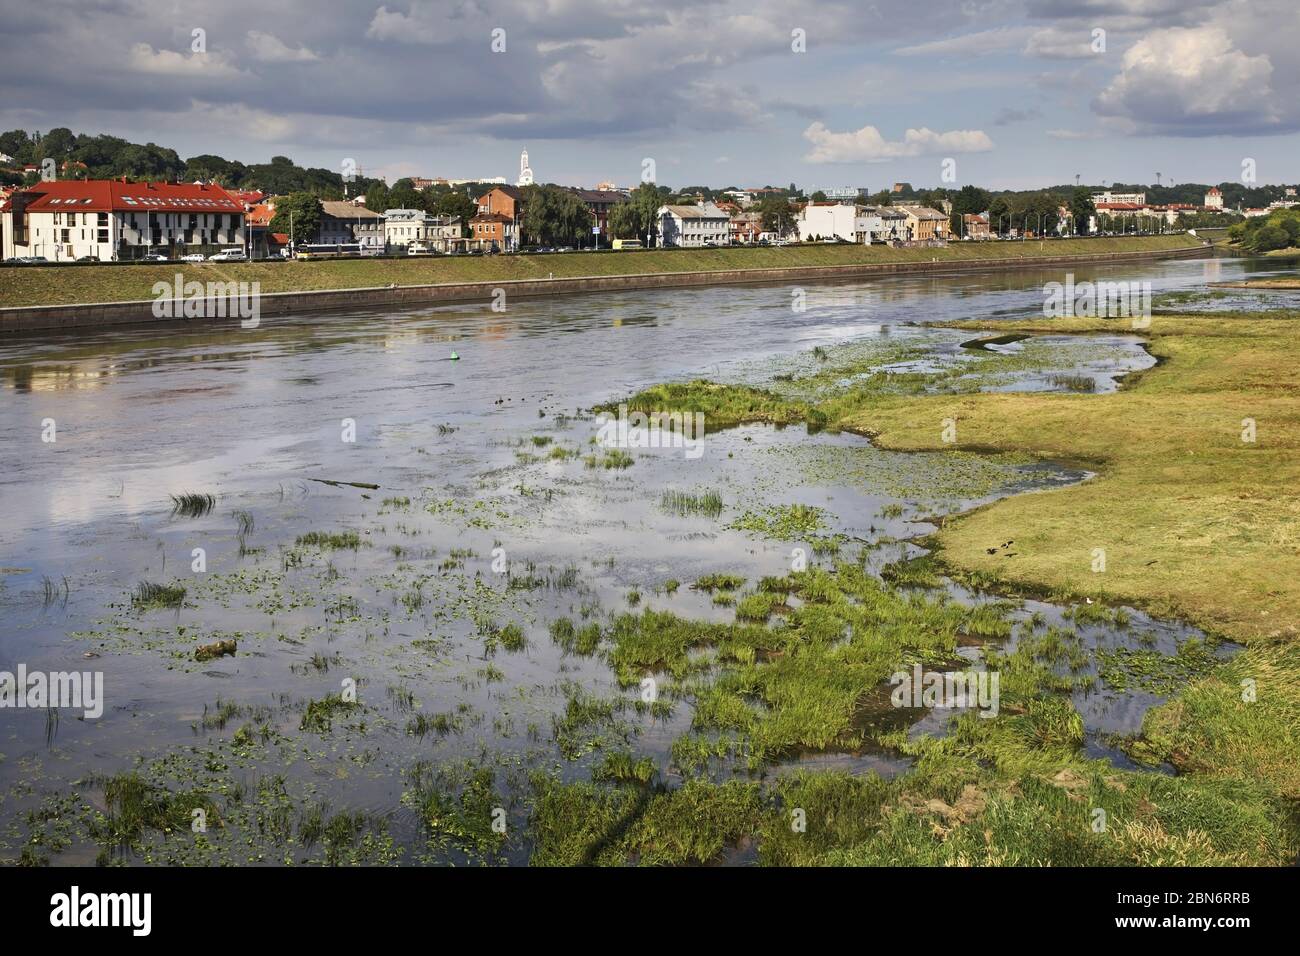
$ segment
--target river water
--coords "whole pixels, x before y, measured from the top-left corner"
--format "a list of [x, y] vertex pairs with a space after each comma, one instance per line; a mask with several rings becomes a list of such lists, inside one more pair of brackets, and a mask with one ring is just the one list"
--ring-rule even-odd
[[[245, 785], [274, 772], [328, 801], [381, 816], [399, 846], [415, 842], [416, 821], [402, 800], [413, 766], [488, 753], [514, 773], [543, 765], [581, 779], [588, 754], [562, 754], [552, 719], [576, 693], [629, 696], [599, 659], [564, 654], [547, 635], [551, 620], [623, 607], [667, 609], [691, 618], [731, 619], [704, 591], [663, 588], [716, 571], [757, 577], [788, 572], [793, 545], [727, 527], [732, 519], [775, 503], [821, 507], [849, 541], [884, 542], [874, 563], [916, 552], [905, 540], [927, 531], [926, 520], [1022, 489], [1087, 478], [1084, 473], [1003, 459], [880, 452], [858, 437], [752, 425], [708, 434], [698, 459], [672, 448], [638, 452], [631, 468], [601, 468], [590, 409], [656, 383], [699, 378], [767, 386], [817, 369], [827, 351], [895, 371], [938, 370], [968, 361], [967, 333], [922, 327], [924, 321], [1041, 316], [1044, 283], [1063, 280], [1057, 270], [806, 284], [799, 312], [789, 286], [750, 286], [620, 293], [438, 308], [356, 312], [266, 320], [257, 328], [163, 325], [0, 339], [0, 671], [101, 671], [105, 713], [0, 710], [0, 817], [12, 842], [20, 815], [64, 788], [180, 754]], [[1043, 354], [983, 388], [1057, 388], [1055, 373], [1091, 378], [1094, 392], [1152, 361], [1131, 335], [1096, 340], [1049, 336], [1030, 344]], [[1187, 309], [1208, 283], [1270, 274], [1278, 264], [1210, 258], [1075, 269], [1075, 279], [1143, 280]], [[609, 722], [605, 735], [653, 757], [670, 781], [669, 744], [690, 726], [689, 705]], [[1133, 729], [1153, 697], [1136, 692], [1080, 697], [1095, 753], [1106, 753], [1105, 732]], [[317, 733], [302, 730], [308, 702], [345, 689], [352, 680], [365, 716]], [[130, 596], [141, 581], [182, 583], [187, 595], [179, 608], [134, 609]], [[671, 514], [660, 501], [665, 490], [718, 493], [721, 516]], [[907, 765], [883, 753], [804, 755], [799, 761], [897, 773]], [[1153, 645], [1172, 650], [1187, 629], [1135, 615]], [[351, 532], [357, 539], [302, 560], [300, 536]], [[213, 494], [216, 505], [202, 515], [176, 514], [171, 495]], [[196, 645], [236, 639], [238, 654], [196, 662]], [[495, 649], [506, 622], [522, 629], [528, 646], [512, 653]], [[269, 738], [243, 748], [230, 736], [241, 726], [260, 727]], [[1028, 601], [1026, 608], [1060, 621], [1060, 609]], [[74, 841], [61, 860], [90, 859]], [[1121, 640], [1099, 627], [1092, 643]], [[932, 715], [919, 730], [943, 732]], [[411, 721], [436, 714], [432, 730]]]

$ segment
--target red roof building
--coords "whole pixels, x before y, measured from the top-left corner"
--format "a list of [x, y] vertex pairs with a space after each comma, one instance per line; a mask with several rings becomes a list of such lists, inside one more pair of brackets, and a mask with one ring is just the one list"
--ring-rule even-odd
[[2, 212], [3, 257], [42, 256], [53, 261], [92, 256], [101, 260], [138, 258], [151, 253], [172, 257], [191, 252], [204, 252], [244, 244], [245, 206], [220, 186], [207, 184], [133, 183], [122, 180], [66, 180], [38, 183], [12, 195]]

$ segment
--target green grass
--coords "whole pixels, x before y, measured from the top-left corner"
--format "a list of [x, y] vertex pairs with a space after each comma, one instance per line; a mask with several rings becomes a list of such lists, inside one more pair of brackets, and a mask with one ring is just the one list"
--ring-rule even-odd
[[258, 282], [263, 293], [362, 288], [596, 276], [856, 265], [860, 264], [1018, 259], [1066, 255], [1092, 256], [1120, 252], [1161, 251], [1198, 245], [1190, 236], [1103, 238], [1041, 242], [956, 243], [944, 249], [822, 244], [781, 248], [772, 247], [646, 251], [634, 253], [574, 253], [558, 255], [345, 260], [273, 263], [170, 263], [154, 265], [0, 269], [0, 305], [13, 306], [152, 300], [155, 282], [172, 283], [178, 272], [188, 281]]
[[665, 511], [682, 517], [696, 515], [700, 515], [711, 518], [717, 518], [723, 510], [723, 502], [720, 494], [714, 491], [704, 492], [698, 495], [674, 490], [669, 490], [662, 493], [660, 504]]
[[313, 531], [300, 536], [296, 540], [296, 546], [314, 547], [324, 550], [358, 550], [363, 543], [358, 532], [351, 530], [340, 532], [323, 532]]
[[141, 581], [131, 595], [131, 603], [134, 608], [141, 610], [164, 608], [179, 608], [183, 605], [187, 590], [183, 584], [161, 584], [145, 581]]
[[309, 701], [300, 720], [300, 730], [318, 733], [326, 733], [331, 731], [334, 717], [354, 711], [358, 705], [352, 702], [346, 701], [338, 694], [330, 694], [323, 698]]

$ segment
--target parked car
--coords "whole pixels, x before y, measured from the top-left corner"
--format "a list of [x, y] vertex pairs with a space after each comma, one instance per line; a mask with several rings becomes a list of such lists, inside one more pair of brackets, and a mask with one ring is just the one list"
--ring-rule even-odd
[[242, 249], [225, 249], [211, 256], [207, 261], [214, 262], [247, 261], [247, 257], [245, 253]]
[[149, 262], [166, 262], [170, 261], [167, 256], [160, 254], [148, 254], [144, 256], [142, 261]]
[[206, 258], [204, 254], [196, 253], [181, 256], [181, 261], [190, 262], [201, 263], [206, 261]]
[[101, 261], [97, 255], [83, 255], [75, 259], [76, 262], [99, 262]]

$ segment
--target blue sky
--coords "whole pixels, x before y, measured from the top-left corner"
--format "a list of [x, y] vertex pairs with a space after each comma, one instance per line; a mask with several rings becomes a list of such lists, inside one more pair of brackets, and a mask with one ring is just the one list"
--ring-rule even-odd
[[[635, 184], [648, 157], [662, 183], [884, 187], [893, 182], [1026, 188], [1070, 181], [1079, 173], [1084, 182], [1222, 181], [1240, 179], [1243, 160], [1254, 159], [1259, 182], [1295, 182], [1300, 109], [1300, 5], [1291, 0], [880, 0], [873, 2], [658, 2], [346, 0], [292, 3], [113, 0], [50, 1], [7, 11], [0, 47], [0, 128], [47, 129], [55, 125], [172, 146], [184, 157], [209, 152], [254, 163], [282, 153], [300, 163], [337, 169], [350, 157], [368, 174], [515, 178], [520, 148], [527, 147], [539, 181]], [[951, 160], [955, 179], [941, 182], [944, 160]], [[802, 30], [805, 51], [791, 49]]]

